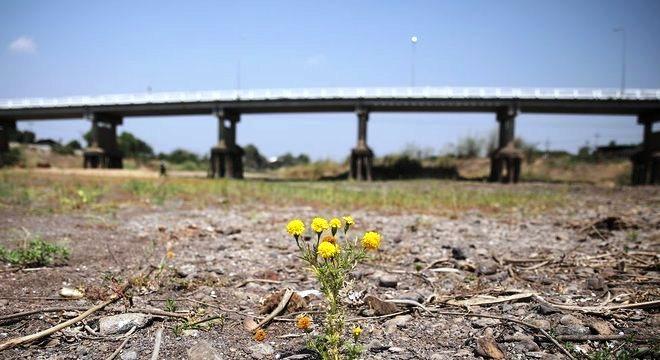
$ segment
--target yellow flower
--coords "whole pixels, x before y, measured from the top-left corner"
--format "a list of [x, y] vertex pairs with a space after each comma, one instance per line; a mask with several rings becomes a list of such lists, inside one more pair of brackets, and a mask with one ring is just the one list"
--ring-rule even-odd
[[345, 233], [349, 230], [350, 226], [354, 225], [354, 218], [353, 220], [352, 216], [344, 216], [343, 219], [345, 223], [344, 227], [344, 231]]
[[381, 237], [379, 233], [371, 231], [365, 233], [362, 239], [362, 245], [365, 249], [370, 250], [375, 250], [379, 248], [380, 246]]
[[171, 250], [167, 250], [166, 255], [167, 259], [171, 260], [172, 259], [175, 257], [175, 253]]
[[312, 221], [311, 226], [314, 232], [318, 234], [320, 234], [325, 230], [329, 228], [329, 225], [327, 220], [323, 218], [317, 217], [315, 217]]
[[254, 340], [258, 341], [259, 342], [264, 341], [267, 335], [267, 333], [262, 329], [257, 329], [253, 336]]
[[332, 243], [328, 242], [321, 242], [318, 247], [317, 252], [322, 258], [326, 259], [334, 257], [337, 254], [338, 250]]
[[332, 218], [329, 223], [333, 237], [335, 235], [338, 230], [341, 226], [341, 221], [337, 218]]
[[287, 232], [291, 235], [295, 237], [296, 239], [302, 235], [305, 231], [305, 227], [304, 223], [300, 220], [296, 219], [291, 221], [287, 224]]
[[321, 241], [324, 242], [328, 242], [334, 244], [336, 244], [336, 238], [334, 236], [328, 235], [324, 237], [323, 237]]
[[360, 336], [363, 331], [363, 329], [359, 326], [355, 326], [352, 331], [354, 337], [356, 338]]
[[311, 317], [307, 315], [300, 315], [296, 320], [296, 328], [307, 331], [306, 330], [310, 329], [311, 326], [313, 321]]

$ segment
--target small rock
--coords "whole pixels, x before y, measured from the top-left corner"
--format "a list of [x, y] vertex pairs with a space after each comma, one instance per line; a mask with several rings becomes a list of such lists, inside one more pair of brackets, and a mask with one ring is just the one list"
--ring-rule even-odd
[[479, 319], [472, 321], [473, 325], [477, 328], [485, 328], [496, 325], [500, 323], [500, 320], [488, 318], [479, 318]]
[[531, 322], [531, 323], [540, 328], [546, 330], [550, 329], [551, 325], [549, 321], [542, 319], [538, 319]]
[[553, 314], [559, 312], [556, 308], [542, 304], [540, 304], [537, 309], [540, 314], [544, 315], [548, 315]]
[[576, 336], [589, 335], [591, 330], [587, 327], [580, 325], [560, 325], [555, 328], [558, 335], [572, 335]]
[[461, 248], [455, 247], [453, 247], [451, 251], [452, 251], [452, 258], [456, 259], [457, 260], [465, 260], [466, 258], [466, 256], [464, 252]]
[[250, 346], [249, 350], [253, 359], [265, 359], [271, 357], [274, 353], [275, 352], [272, 346], [268, 344], [264, 343], [261, 343]]
[[195, 265], [191, 264], [185, 264], [178, 267], [177, 267], [176, 271], [178, 276], [185, 278], [186, 277], [194, 277], [197, 273], [197, 269]]
[[400, 353], [406, 351], [406, 349], [399, 347], [391, 347], [387, 350], [390, 352], [395, 353]]
[[487, 334], [477, 339], [476, 344], [476, 353], [484, 357], [495, 359], [504, 359], [504, 354], [497, 343], [492, 335], [487, 333]]
[[128, 332], [132, 327], [142, 328], [150, 321], [151, 317], [145, 314], [137, 313], [127, 313], [104, 317], [99, 320], [99, 333], [103, 335], [120, 334]]
[[67, 298], [75, 299], [79, 299], [85, 296], [84, 295], [80, 290], [74, 288], [64, 287], [59, 292], [60, 296]]
[[376, 339], [372, 339], [366, 346], [366, 349], [371, 352], [374, 353], [385, 351], [390, 348], [389, 347], [389, 346], [383, 344], [380, 340]]
[[430, 360], [446, 360], [451, 358], [445, 355], [438, 353], [433, 353], [430, 358]]
[[379, 286], [389, 288], [396, 288], [398, 283], [398, 280], [396, 276], [392, 275], [384, 275], [380, 277], [379, 278]]
[[187, 355], [189, 360], [223, 360], [222, 356], [211, 346], [211, 344], [205, 341], [200, 341], [195, 345], [191, 347], [187, 350]]
[[193, 329], [185, 329], [187, 330], [183, 330], [182, 335], [185, 337], [198, 337], [200, 332], [199, 330]]
[[0, 299], [0, 308], [4, 308], [9, 304], [9, 300], [7, 299]]
[[569, 314], [570, 315], [565, 315], [560, 318], [559, 322], [563, 325], [569, 326], [570, 325], [583, 325], [582, 321], [574, 316]]
[[406, 325], [412, 318], [412, 316], [410, 315], [399, 315], [389, 320], [384, 323], [385, 331], [386, 334], [392, 334], [398, 327], [402, 327]]
[[388, 302], [381, 300], [376, 297], [371, 295], [366, 295], [364, 301], [369, 307], [375, 311], [375, 314], [379, 316], [391, 314], [400, 311], [396, 304]]
[[122, 351], [119, 356], [120, 359], [123, 360], [136, 360], [138, 359], [138, 355], [136, 351], [132, 350], [125, 350], [127, 351]]
[[611, 335], [614, 333], [612, 327], [608, 322], [600, 320], [595, 320], [591, 322], [587, 325], [597, 334], [600, 335]]
[[66, 318], [73, 318], [79, 315], [79, 313], [75, 311], [66, 311], [62, 313], [62, 316]]
[[596, 291], [607, 290], [607, 286], [605, 281], [602, 276], [597, 275], [593, 275], [595, 276], [589, 277], [586, 281], [586, 286], [588, 289]]
[[487, 262], [480, 262], [477, 268], [477, 273], [483, 275], [492, 275], [496, 273], [498, 269], [498, 265], [494, 262], [490, 261], [485, 261]]

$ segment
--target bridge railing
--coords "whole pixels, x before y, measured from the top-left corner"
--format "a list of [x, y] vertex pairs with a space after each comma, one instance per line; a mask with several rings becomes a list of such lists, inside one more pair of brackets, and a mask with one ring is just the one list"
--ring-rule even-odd
[[55, 98], [0, 99], [0, 109], [40, 108], [47, 107], [70, 107], [116, 105], [183, 103], [233, 101], [319, 99], [460, 99], [465, 98], [513, 100], [517, 99], [580, 100], [660, 100], [660, 89], [627, 89], [623, 92], [618, 89], [548, 88], [509, 88], [487, 87], [367, 87], [361, 88], [342, 87], [338, 88], [269, 89], [204, 91], [120, 94], [93, 96], [75, 96]]

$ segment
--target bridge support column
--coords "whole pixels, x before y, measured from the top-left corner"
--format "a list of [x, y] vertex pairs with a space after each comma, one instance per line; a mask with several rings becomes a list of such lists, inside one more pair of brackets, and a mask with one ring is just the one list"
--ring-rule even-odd
[[351, 152], [349, 178], [360, 181], [365, 180], [370, 181], [374, 178], [372, 177], [373, 157], [373, 151], [367, 146], [367, 132], [368, 112], [364, 109], [358, 109], [356, 113], [358, 117], [358, 134], [357, 145]]
[[638, 116], [638, 123], [644, 125], [643, 141], [638, 151], [630, 157], [633, 165], [631, 183], [634, 185], [660, 184], [660, 132], [653, 132], [653, 124], [660, 121], [660, 113], [652, 113], [648, 114], [642, 114]]
[[222, 109], [214, 113], [218, 119], [219, 128], [218, 135], [218, 143], [211, 150], [209, 173], [209, 177], [214, 178], [228, 178], [243, 179], [243, 166], [242, 159], [244, 152], [242, 148], [236, 144], [236, 125], [240, 120], [240, 114]]
[[124, 122], [120, 116], [108, 114], [93, 113], [86, 116], [92, 122], [91, 137], [91, 142], [88, 147], [84, 149], [83, 158], [83, 168], [113, 168], [118, 169], [123, 168], [123, 155], [119, 149], [117, 141], [117, 135], [116, 131], [117, 125], [120, 125]]
[[0, 167], [4, 166], [8, 160], [7, 159], [8, 154], [10, 150], [9, 143], [13, 136], [16, 131], [16, 122], [13, 120], [0, 120]]
[[498, 147], [491, 155], [491, 168], [489, 181], [494, 182], [516, 183], [519, 179], [521, 169], [522, 157], [522, 153], [516, 148], [514, 143], [515, 135], [515, 118], [518, 110], [514, 107], [505, 107], [498, 110], [496, 114], [496, 118], [499, 124], [499, 130]]

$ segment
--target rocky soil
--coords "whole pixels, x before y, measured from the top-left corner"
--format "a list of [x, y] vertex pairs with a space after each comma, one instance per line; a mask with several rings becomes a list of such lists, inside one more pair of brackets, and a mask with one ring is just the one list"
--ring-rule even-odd
[[[658, 355], [659, 312], [660, 191], [656, 188], [622, 189], [619, 193], [587, 187], [571, 191], [572, 203], [544, 214], [528, 216], [516, 211], [490, 214], [472, 210], [450, 218], [408, 213], [387, 214], [366, 210], [355, 211], [356, 233], [375, 228], [383, 234], [383, 249], [372, 259], [355, 270], [345, 298], [350, 323], [363, 326], [364, 359], [463, 359], [492, 358], [521, 359], [559, 359], [569, 357], [547, 337], [551, 337], [576, 358], [641, 349], [648, 359]], [[65, 266], [21, 270], [7, 265], [0, 266], [0, 342], [43, 330], [73, 317], [120, 292], [120, 285], [128, 281], [133, 285], [122, 298], [71, 327], [24, 346], [0, 352], [2, 359], [105, 359], [123, 345], [116, 359], [150, 359], [157, 335], [161, 331], [160, 359], [301, 359], [314, 357], [305, 353], [305, 335], [292, 322], [296, 314], [284, 313], [266, 327], [267, 339], [257, 343], [245, 326], [246, 320], [258, 320], [280, 301], [271, 294], [289, 288], [301, 295], [286, 311], [311, 313], [318, 332], [322, 302], [316, 295], [317, 284], [297, 260], [295, 243], [285, 235], [284, 227], [291, 218], [311, 219], [315, 215], [340, 216], [344, 211], [306, 207], [273, 208], [259, 204], [193, 209], [177, 202], [160, 207], [138, 204], [127, 206], [114, 215], [82, 211], [64, 214], [36, 214], [19, 207], [0, 209], [0, 244], [10, 246], [27, 233], [69, 246], [72, 255]], [[57, 307], [68, 310], [42, 312], [6, 320], [1, 315]], [[58, 294], [65, 287], [84, 291], [83, 299], [67, 299]], [[187, 326], [171, 313], [198, 320], [218, 316], [197, 326]], [[610, 341], [593, 341], [597, 334]], [[160, 315], [153, 309], [169, 311]]]

